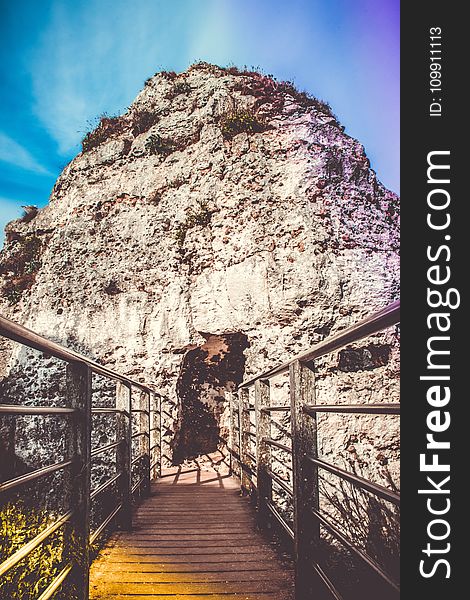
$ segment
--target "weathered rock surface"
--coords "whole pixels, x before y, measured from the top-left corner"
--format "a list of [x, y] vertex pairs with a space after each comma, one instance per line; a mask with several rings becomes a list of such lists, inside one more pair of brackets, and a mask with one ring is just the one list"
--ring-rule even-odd
[[[111, 123], [102, 141], [79, 155], [63, 170], [51, 194], [50, 203], [28, 222], [15, 221], [7, 226], [7, 242], [2, 254], [2, 313], [25, 326], [76, 349], [117, 371], [157, 386], [170, 397], [167, 437], [169, 449], [182, 420], [181, 396], [176, 395], [186, 354], [204, 345], [211, 336], [239, 336], [249, 344], [244, 351], [245, 377], [290, 357], [389, 303], [398, 296], [398, 198], [379, 183], [359, 142], [346, 135], [330, 112], [320, 103], [304, 102], [301, 96], [256, 74], [245, 75], [201, 64], [180, 75], [157, 74], [147, 84], [125, 115]], [[371, 364], [334, 354], [319, 379], [319, 396], [333, 402], [355, 399], [392, 401], [397, 394], [395, 333], [380, 336], [372, 343], [385, 348], [376, 362], [368, 340], [362, 345]], [[372, 416], [347, 425], [345, 417], [324, 419], [322, 451], [364, 464], [383, 483], [388, 468], [396, 480], [397, 427]], [[25, 392], [33, 403], [46, 395], [50, 380], [57, 380], [52, 399], [58, 403], [64, 386], [56, 362], [39, 357], [27, 361], [30, 352], [3, 341], [0, 362], [5, 394], [14, 402]], [[40, 251], [33, 249], [30, 280], [15, 282], [15, 266], [27, 240], [40, 240]], [[227, 122], [235, 114], [259, 118], [260, 127], [227, 134]], [[237, 383], [221, 378], [217, 393], [210, 395], [218, 419], [224, 412], [225, 390]], [[44, 458], [44, 451], [21, 443], [20, 457], [29, 463]]]

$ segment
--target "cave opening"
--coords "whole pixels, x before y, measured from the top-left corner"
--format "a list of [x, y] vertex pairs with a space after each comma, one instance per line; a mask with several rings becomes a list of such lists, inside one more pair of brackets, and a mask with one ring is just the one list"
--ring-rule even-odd
[[177, 465], [188, 459], [215, 452], [220, 445], [221, 439], [228, 440], [229, 410], [228, 392], [232, 392], [243, 379], [245, 363], [244, 351], [249, 345], [247, 337], [240, 332], [220, 335], [202, 334], [206, 340], [204, 344], [188, 352], [185, 356], [176, 387], [179, 404], [179, 414], [172, 445], [173, 463]]

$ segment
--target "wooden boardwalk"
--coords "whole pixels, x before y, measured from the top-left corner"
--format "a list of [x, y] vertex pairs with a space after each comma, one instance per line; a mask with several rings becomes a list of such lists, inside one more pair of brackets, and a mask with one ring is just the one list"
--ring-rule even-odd
[[150, 498], [144, 501], [135, 513], [133, 531], [115, 533], [92, 566], [90, 576], [90, 598], [104, 600], [119, 598], [131, 600], [156, 598], [160, 600], [190, 599], [209, 600], [290, 600], [293, 596], [293, 576], [291, 566], [285, 557], [281, 557], [277, 548], [257, 529], [254, 511], [248, 499], [241, 497], [239, 483], [231, 477], [215, 471], [189, 468], [185, 471], [176, 468], [166, 472], [158, 482], [153, 484]]

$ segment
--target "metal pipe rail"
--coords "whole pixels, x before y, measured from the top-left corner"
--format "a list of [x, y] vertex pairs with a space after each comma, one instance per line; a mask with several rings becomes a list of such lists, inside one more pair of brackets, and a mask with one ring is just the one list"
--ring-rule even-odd
[[0, 335], [9, 339], [57, 358], [67, 363], [79, 362], [87, 365], [92, 372], [105, 377], [137, 388], [147, 392], [153, 392], [152, 388], [116, 372], [106, 367], [101, 366], [96, 362], [83, 355], [65, 347], [20, 325], [5, 317], [0, 316]]
[[399, 323], [400, 315], [400, 300], [397, 300], [381, 310], [366, 318], [354, 325], [324, 340], [305, 353], [300, 354], [288, 361], [259, 374], [252, 378], [243, 382], [239, 387], [240, 389], [254, 384], [256, 380], [263, 379], [269, 379], [289, 370], [290, 366], [297, 362], [308, 363], [324, 355], [332, 352], [349, 344], [379, 332], [393, 325]]
[[[0, 576], [16, 566], [55, 532], [63, 528], [63, 566], [59, 573], [39, 595], [38, 600], [49, 600], [61, 587], [67, 596], [88, 600], [89, 586], [90, 547], [113, 523], [127, 530], [132, 526], [132, 508], [135, 501], [134, 494], [144, 495], [149, 492], [150, 480], [161, 475], [162, 447], [162, 407], [164, 396], [152, 387], [111, 370], [80, 354], [0, 316], [0, 335], [65, 362], [66, 366], [66, 387], [65, 406], [40, 406], [0, 404], [0, 416], [16, 417], [36, 415], [44, 417], [65, 419], [66, 432], [65, 436], [66, 456], [61, 460], [0, 483], [0, 495], [13, 491], [21, 496], [21, 487], [58, 472], [63, 471], [63, 494], [69, 509], [0, 564]], [[115, 407], [92, 407], [92, 373], [116, 382]], [[93, 417], [108, 415], [115, 420], [115, 441], [96, 448], [91, 447]], [[109, 489], [116, 498], [116, 503], [105, 519], [91, 533], [90, 528], [91, 503]], [[94, 489], [90, 490], [92, 459], [104, 453], [109, 461], [110, 453], [115, 463], [115, 474]], [[139, 482], [132, 486], [133, 466], [138, 464]], [[133, 397], [136, 391], [138, 395], [137, 402]]]
[[[265, 525], [273, 519], [293, 542], [296, 571], [296, 600], [308, 600], [318, 596], [320, 586], [330, 597], [342, 600], [341, 594], [321, 565], [320, 546], [320, 526], [360, 559], [362, 563], [377, 575], [395, 592], [399, 589], [398, 583], [371, 557], [343, 534], [338, 528], [322, 515], [320, 508], [319, 470], [323, 470], [382, 500], [399, 507], [400, 497], [397, 492], [319, 458], [317, 440], [317, 415], [344, 414], [355, 418], [363, 415], [392, 416], [400, 414], [400, 405], [395, 403], [315, 404], [314, 360], [320, 357], [382, 331], [399, 323], [400, 302], [396, 301], [383, 309], [321, 342], [308, 351], [243, 382], [238, 388], [238, 403], [234, 397], [230, 406], [230, 428], [231, 448], [237, 456], [235, 473], [240, 476], [242, 489], [256, 497], [260, 523]], [[270, 379], [289, 370], [290, 405], [272, 405], [270, 398]], [[273, 498], [273, 491], [278, 494], [277, 487], [273, 488], [273, 483], [292, 497], [293, 526], [286, 521], [285, 511], [280, 509]], [[271, 469], [273, 460], [284, 466], [293, 473], [293, 489]], [[292, 447], [273, 439], [271, 432], [272, 425], [292, 441]], [[290, 426], [279, 423], [273, 415], [283, 412], [290, 415]], [[275, 453], [275, 448], [293, 457], [290, 467]], [[256, 448], [255, 473], [250, 467], [252, 437]], [[252, 435], [249, 415], [254, 409], [256, 434]], [[255, 406], [250, 405], [249, 388], [254, 388]]]

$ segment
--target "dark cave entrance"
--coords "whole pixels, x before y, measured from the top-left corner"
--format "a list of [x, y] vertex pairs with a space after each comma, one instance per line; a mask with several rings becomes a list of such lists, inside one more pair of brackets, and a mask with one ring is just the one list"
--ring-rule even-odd
[[220, 437], [226, 439], [228, 435], [228, 400], [225, 392], [232, 391], [242, 381], [245, 363], [244, 351], [249, 345], [247, 337], [239, 332], [230, 334], [218, 335], [203, 334], [207, 341], [201, 346], [188, 352], [184, 359], [180, 375], [177, 382], [177, 393], [179, 401], [179, 418], [172, 444], [173, 464], [179, 464], [185, 460], [216, 451], [220, 442]]

